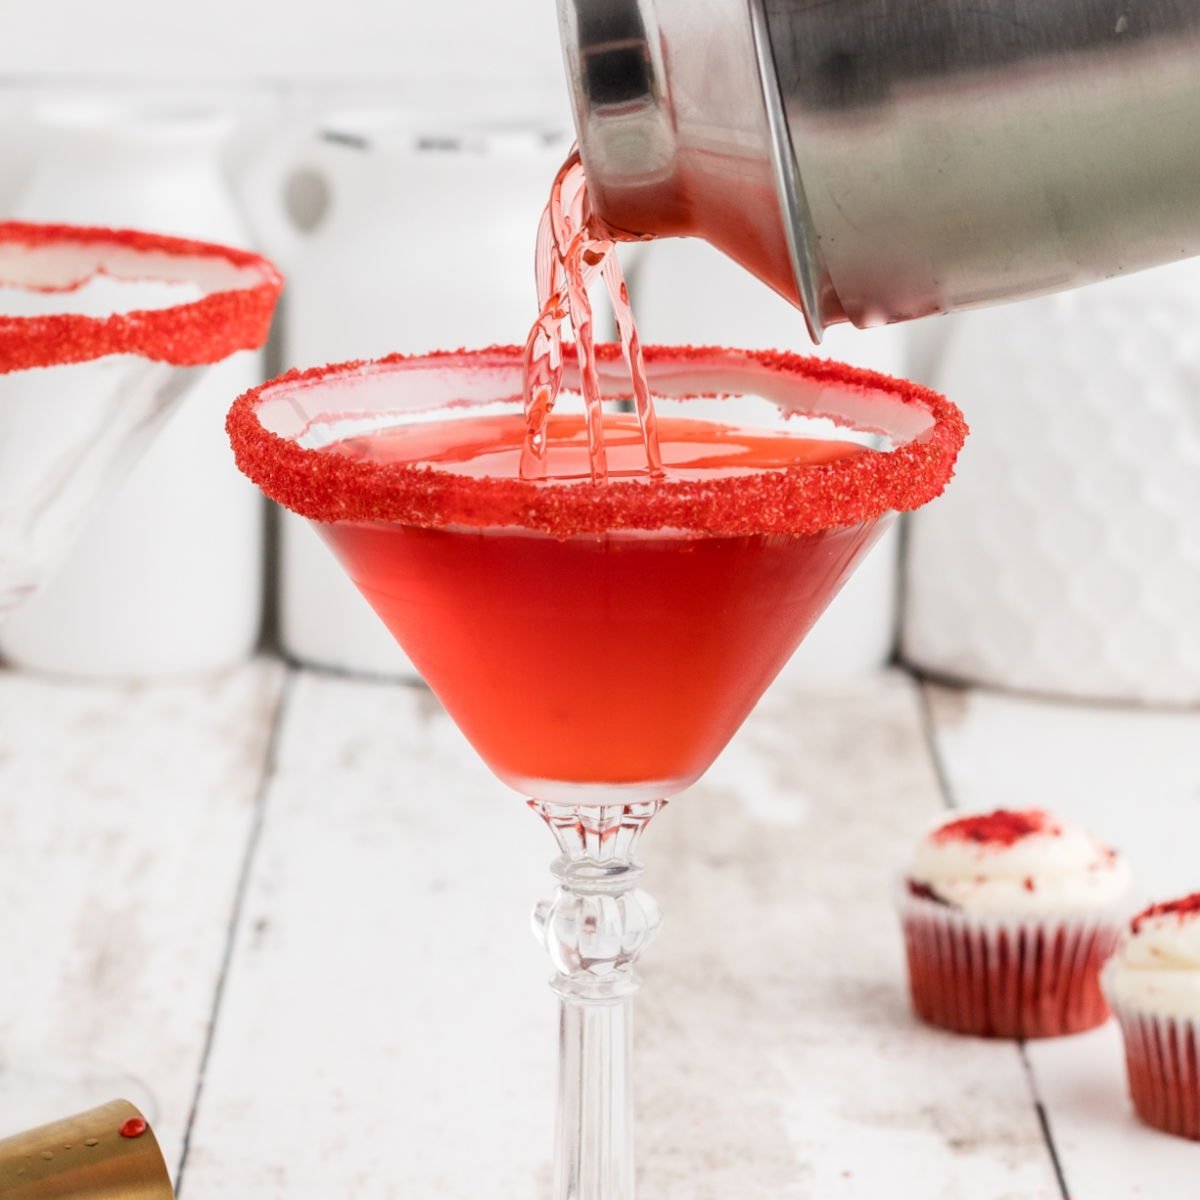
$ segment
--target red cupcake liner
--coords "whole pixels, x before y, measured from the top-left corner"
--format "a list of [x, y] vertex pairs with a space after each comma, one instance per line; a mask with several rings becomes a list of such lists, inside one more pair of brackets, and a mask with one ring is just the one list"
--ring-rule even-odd
[[1102, 1025], [1110, 1014], [1100, 983], [1100, 971], [1119, 941], [1121, 923], [1116, 916], [1039, 920], [978, 917], [937, 901], [906, 895], [900, 904], [912, 1002], [917, 1015], [933, 1026], [968, 1035], [1001, 1038], [1045, 1038], [1079, 1033]]
[[1200, 1023], [1192, 1019], [1173, 1017], [1141, 1011], [1126, 1004], [1113, 1004], [1123, 1034], [1130, 1096], [1138, 1117], [1149, 1126], [1177, 1136], [1200, 1141]]

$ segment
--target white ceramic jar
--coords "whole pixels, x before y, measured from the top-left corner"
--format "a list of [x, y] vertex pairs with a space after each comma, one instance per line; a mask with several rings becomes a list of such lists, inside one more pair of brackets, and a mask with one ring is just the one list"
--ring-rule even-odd
[[[639, 246], [629, 272], [631, 293], [643, 342], [712, 344], [781, 349], [833, 358], [898, 376], [905, 371], [906, 330], [899, 326], [861, 331], [845, 326], [830, 329], [821, 347], [812, 346], [799, 311], [705, 242], [678, 239], [658, 241]], [[895, 641], [898, 531], [894, 526], [867, 556], [784, 669], [784, 674], [817, 680], [876, 669], [891, 659]]]
[[[94, 519], [57, 574], [0, 629], [0, 650], [13, 665], [80, 677], [157, 678], [212, 671], [234, 665], [253, 651], [260, 634], [263, 564], [263, 504], [255, 489], [236, 472], [223, 430], [224, 414], [233, 398], [262, 378], [261, 356], [247, 351], [202, 372], [157, 440]], [[38, 114], [33, 170], [10, 215], [26, 219], [135, 227], [243, 246], [250, 239], [222, 176], [219, 153], [232, 125], [230, 118], [214, 110], [182, 110], [147, 102], [94, 99], [44, 107]]]
[[[261, 167], [246, 194], [263, 242], [288, 277], [282, 348], [286, 366], [304, 366], [393, 352], [523, 341], [536, 309], [533, 262], [536, 222], [568, 145], [563, 136], [525, 127], [432, 131], [392, 112], [333, 115]], [[280, 513], [279, 633], [286, 655], [309, 665], [391, 677], [414, 677], [414, 668], [307, 523], [291, 514]]]
[[1069, 697], [1165, 704], [1200, 703], [1200, 290], [1200, 263], [1187, 261], [1070, 293], [953, 318], [933, 382], [964, 408], [972, 430], [947, 494], [914, 517], [908, 546], [903, 655], [914, 667], [955, 680]]

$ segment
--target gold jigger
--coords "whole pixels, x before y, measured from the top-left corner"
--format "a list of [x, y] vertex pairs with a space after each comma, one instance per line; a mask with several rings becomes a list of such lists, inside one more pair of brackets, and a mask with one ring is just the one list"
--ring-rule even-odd
[[170, 1176], [153, 1132], [134, 1106], [120, 1099], [78, 1115], [0, 1140], [0, 1197], [4, 1200], [174, 1200]]

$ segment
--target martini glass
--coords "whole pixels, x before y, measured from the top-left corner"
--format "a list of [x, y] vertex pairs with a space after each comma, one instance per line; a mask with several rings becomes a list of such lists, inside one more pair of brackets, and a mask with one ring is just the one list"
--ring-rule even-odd
[[[198, 242], [127, 231], [0, 221], [0, 620], [43, 583], [102, 499], [149, 442], [204, 366], [264, 343], [282, 281], [269, 262], [252, 254]], [[61, 1068], [41, 1054], [15, 1058], [5, 1051], [0, 1059], [0, 1123], [12, 1129], [124, 1091], [149, 1106], [145, 1089], [110, 1068], [73, 1061]]]
[[[666, 801], [700, 778], [894, 513], [936, 497], [948, 480], [966, 429], [956, 408], [922, 387], [821, 361], [766, 353], [649, 347], [645, 355], [665, 472], [652, 477], [635, 415], [604, 412], [608, 482], [591, 480], [585, 419], [560, 399], [547, 428], [544, 472], [536, 481], [519, 477], [525, 434], [521, 349], [503, 348], [354, 363], [284, 376], [239, 398], [227, 423], [240, 467], [271, 497], [311, 520], [477, 750], [499, 778], [523, 795], [557, 840], [556, 892], [536, 910], [536, 927], [551, 957], [560, 1008], [560, 1073], [554, 1194], [556, 1200], [629, 1200], [633, 1196], [631, 1018], [635, 962], [660, 925], [658, 907], [640, 885], [637, 839]], [[619, 347], [601, 347], [598, 367], [605, 400], [628, 402], [629, 384]], [[737, 428], [714, 420], [694, 400], [739, 397]], [[580, 371], [567, 353], [563, 395], [577, 398]]]
[[95, 506], [146, 445], [202, 367], [264, 343], [282, 281], [268, 261], [248, 253], [202, 243], [136, 232], [0, 221], [0, 619], [43, 581]]

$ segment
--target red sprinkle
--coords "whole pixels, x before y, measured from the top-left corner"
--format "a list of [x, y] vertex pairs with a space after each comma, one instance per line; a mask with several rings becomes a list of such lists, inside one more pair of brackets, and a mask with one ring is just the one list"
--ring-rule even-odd
[[[990, 845], [1009, 846], [1033, 834], [1061, 835], [1062, 827], [1043, 810], [1033, 809], [1020, 811], [998, 810], [991, 813], [964, 817], [941, 826], [933, 835], [935, 841], [942, 842], [958, 840]], [[1025, 881], [1028, 888], [1031, 881]]]
[[119, 1132], [121, 1137], [131, 1139], [137, 1138], [143, 1135], [146, 1131], [148, 1127], [147, 1122], [142, 1117], [132, 1117], [125, 1121], [121, 1126]]
[[[927, 433], [884, 453], [848, 456], [826, 465], [703, 480], [621, 481], [548, 486], [521, 479], [475, 478], [408, 464], [367, 462], [303, 447], [264, 428], [257, 415], [258, 404], [274, 391], [313, 385], [325, 379], [443, 361], [468, 375], [507, 372], [518, 380], [523, 348], [511, 346], [359, 361], [289, 373], [244, 394], [232, 405], [226, 425], [239, 467], [273, 500], [315, 521], [387, 521], [422, 527], [512, 525], [561, 537], [623, 529], [654, 530], [668, 527], [726, 535], [775, 534], [807, 535], [876, 519], [888, 511], [910, 511], [937, 497], [948, 483], [968, 429], [960, 411], [944, 397], [918, 385], [830, 361], [777, 352], [697, 347], [644, 347], [646, 363], [668, 366], [716, 364], [726, 382], [740, 369], [761, 374], [761, 369], [827, 386], [836, 417], [836, 397], [878, 393], [931, 414], [935, 423]], [[600, 362], [620, 360], [619, 345], [596, 347]], [[574, 360], [573, 347], [566, 346], [563, 357]]]
[[1179, 899], [1155, 904], [1150, 906], [1134, 917], [1131, 923], [1132, 932], [1136, 934], [1145, 922], [1159, 917], [1174, 915], [1182, 922], [1194, 914], [1200, 913], [1200, 892], [1196, 892]]
[[1030, 876], [1024, 877], [1023, 885], [1025, 890], [1032, 893], [1036, 890], [1035, 880]]
[[[135, 273], [139, 279], [194, 283], [206, 293], [198, 299], [163, 309], [133, 310], [100, 317], [71, 313], [31, 316], [0, 315], [0, 373], [88, 361], [114, 354], [133, 354], [179, 366], [214, 363], [239, 350], [258, 348], [265, 341], [283, 280], [271, 263], [255, 254], [208, 243], [125, 230], [0, 221], [0, 244], [36, 250], [66, 250], [79, 256], [79, 269], [63, 284], [59, 256], [50, 257], [47, 267], [60, 273], [41, 286], [27, 277], [36, 261], [26, 263], [14, 286], [34, 290], [71, 292], [98, 275], [106, 274], [106, 256], [115, 251], [145, 265]], [[223, 266], [229, 269], [227, 285], [213, 285]], [[0, 266], [0, 283], [9, 282]]]

